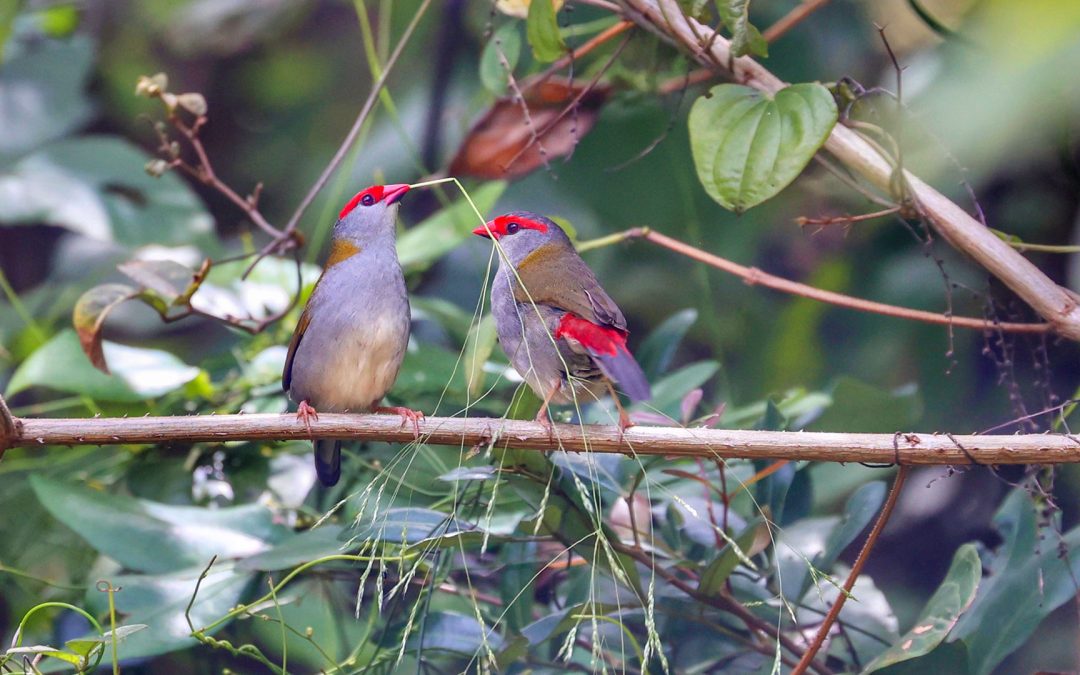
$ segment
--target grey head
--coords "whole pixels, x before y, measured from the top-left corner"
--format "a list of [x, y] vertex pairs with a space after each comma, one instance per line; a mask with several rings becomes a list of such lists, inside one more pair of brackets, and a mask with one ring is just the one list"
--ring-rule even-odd
[[527, 211], [514, 211], [497, 217], [490, 221], [485, 226], [474, 229], [473, 234], [497, 240], [510, 262], [516, 267], [523, 260], [540, 247], [549, 244], [566, 247], [572, 251], [572, 245], [569, 238], [559, 225], [547, 217]]
[[360, 244], [388, 237], [393, 241], [395, 222], [400, 200], [411, 187], [406, 184], [392, 184], [390, 185], [375, 185], [358, 192], [342, 209], [333, 231], [333, 240], [338, 241], [348, 241]]

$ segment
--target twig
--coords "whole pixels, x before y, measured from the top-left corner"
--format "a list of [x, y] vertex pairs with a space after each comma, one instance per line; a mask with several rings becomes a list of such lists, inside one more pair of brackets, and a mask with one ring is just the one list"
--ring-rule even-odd
[[759, 285], [779, 291], [855, 310], [938, 325], [988, 331], [993, 330], [1017, 333], [1048, 333], [1054, 329], [1049, 323], [1030, 323], [996, 322], [983, 318], [963, 317], [895, 306], [854, 297], [818, 288], [767, 273], [757, 268], [744, 266], [662, 234], [645, 226], [627, 230], [584, 243], [577, 250], [585, 251], [629, 239], [643, 239], [741, 278], [749, 285]]
[[[955, 248], [971, 257], [1011, 289], [1052, 325], [1052, 331], [1074, 340], [1080, 340], [1080, 303], [1033, 264], [1002, 241], [959, 206], [913, 174], [905, 171], [903, 177], [914, 205]], [[730, 41], [720, 37], [712, 41], [707, 55], [701, 48], [696, 32], [712, 35], [715, 31], [684, 15], [675, 0], [624, 0], [627, 9], [626, 16], [640, 25], [681, 46], [703, 65], [714, 63], [732, 64], [731, 76], [738, 82], [773, 95], [787, 84], [748, 56], [731, 60]], [[845, 165], [877, 187], [890, 193], [894, 184], [894, 166], [878, 152], [857, 132], [842, 125], [836, 125], [823, 147]]]
[[891, 490], [879, 516], [858, 555], [840, 593], [819, 628], [814, 640], [793, 671], [791, 675], [803, 675], [820, 649], [832, 626], [836, 621], [842, 608], [851, 592], [872, 550], [891, 515], [908, 474], [908, 467], [901, 466], [894, 480]]
[[[621, 431], [617, 425], [554, 425], [555, 434], [538, 422], [487, 418], [430, 417], [419, 423], [421, 442], [458, 447], [492, 443], [500, 447], [539, 450], [558, 450], [681, 457], [776, 459], [836, 462], [861, 462], [936, 465], [1063, 463], [1080, 461], [1080, 446], [1073, 436], [1058, 434], [990, 435], [953, 435], [962, 448], [944, 435], [903, 433], [894, 447], [894, 434], [860, 434], [817, 432], [785, 432], [637, 426]], [[177, 443], [292, 440], [327, 438], [413, 443], [413, 426], [403, 426], [398, 415], [324, 413], [311, 423], [311, 434], [294, 414], [262, 414], [113, 418], [17, 418], [12, 447]]]
[[803, 21], [812, 13], [829, 2], [829, 0], [805, 0], [801, 4], [793, 9], [787, 14], [764, 31], [762, 36], [766, 42], [773, 43], [783, 35]]
[[577, 61], [598, 47], [635, 26], [634, 22], [627, 20], [622, 20], [601, 32], [575, 49], [571, 53], [561, 57], [539, 75], [531, 79], [523, 89], [527, 90], [547, 80], [550, 76]]

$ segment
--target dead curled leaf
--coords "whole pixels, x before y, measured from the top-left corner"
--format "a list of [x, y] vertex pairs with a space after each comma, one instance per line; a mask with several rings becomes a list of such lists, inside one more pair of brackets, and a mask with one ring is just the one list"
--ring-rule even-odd
[[76, 303], [73, 313], [73, 323], [76, 330], [82, 347], [88, 358], [95, 367], [109, 375], [109, 372], [102, 349], [102, 329], [105, 318], [114, 307], [127, 300], [139, 295], [139, 290], [129, 285], [112, 283], [97, 286], [85, 292]]
[[[552, 159], [569, 155], [582, 137], [590, 131], [611, 91], [609, 86], [597, 84], [591, 86], [560, 78], [549, 78], [541, 83], [522, 85], [524, 102], [515, 97], [499, 98], [472, 127], [449, 166], [450, 175], [464, 175], [486, 179], [511, 179], [523, 176], [544, 165]], [[574, 109], [566, 110], [579, 97]]]

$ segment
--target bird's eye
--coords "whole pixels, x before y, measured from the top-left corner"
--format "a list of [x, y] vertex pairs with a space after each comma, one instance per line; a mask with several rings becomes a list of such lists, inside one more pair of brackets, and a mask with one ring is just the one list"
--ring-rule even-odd
[[374, 197], [369, 194], [365, 195], [361, 198], [361, 203], [365, 206], [371, 206], [375, 201]]
[[507, 233], [512, 235], [520, 230], [520, 224], [516, 222], [510, 222], [506, 228]]

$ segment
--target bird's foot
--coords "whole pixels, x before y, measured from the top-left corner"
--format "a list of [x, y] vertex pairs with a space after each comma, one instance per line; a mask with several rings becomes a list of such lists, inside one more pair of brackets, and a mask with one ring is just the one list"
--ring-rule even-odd
[[550, 443], [554, 438], [554, 434], [553, 423], [547, 413], [546, 409], [541, 409], [534, 420], [544, 428], [547, 434], [547, 438]]
[[425, 419], [425, 414], [421, 411], [399, 406], [377, 406], [372, 409], [373, 413], [396, 414], [402, 417], [402, 427], [407, 423], [411, 422], [414, 430], [414, 440], [418, 440], [420, 436], [419, 422]]
[[631, 427], [636, 426], [636, 423], [632, 421], [628, 413], [619, 404], [619, 419], [618, 428], [619, 426], [618, 443], [623, 443], [625, 431]]
[[312, 435], [311, 421], [318, 421], [318, 413], [316, 409], [309, 404], [307, 400], [303, 400], [299, 404], [296, 416], [297, 420], [304, 424], [309, 436]]

